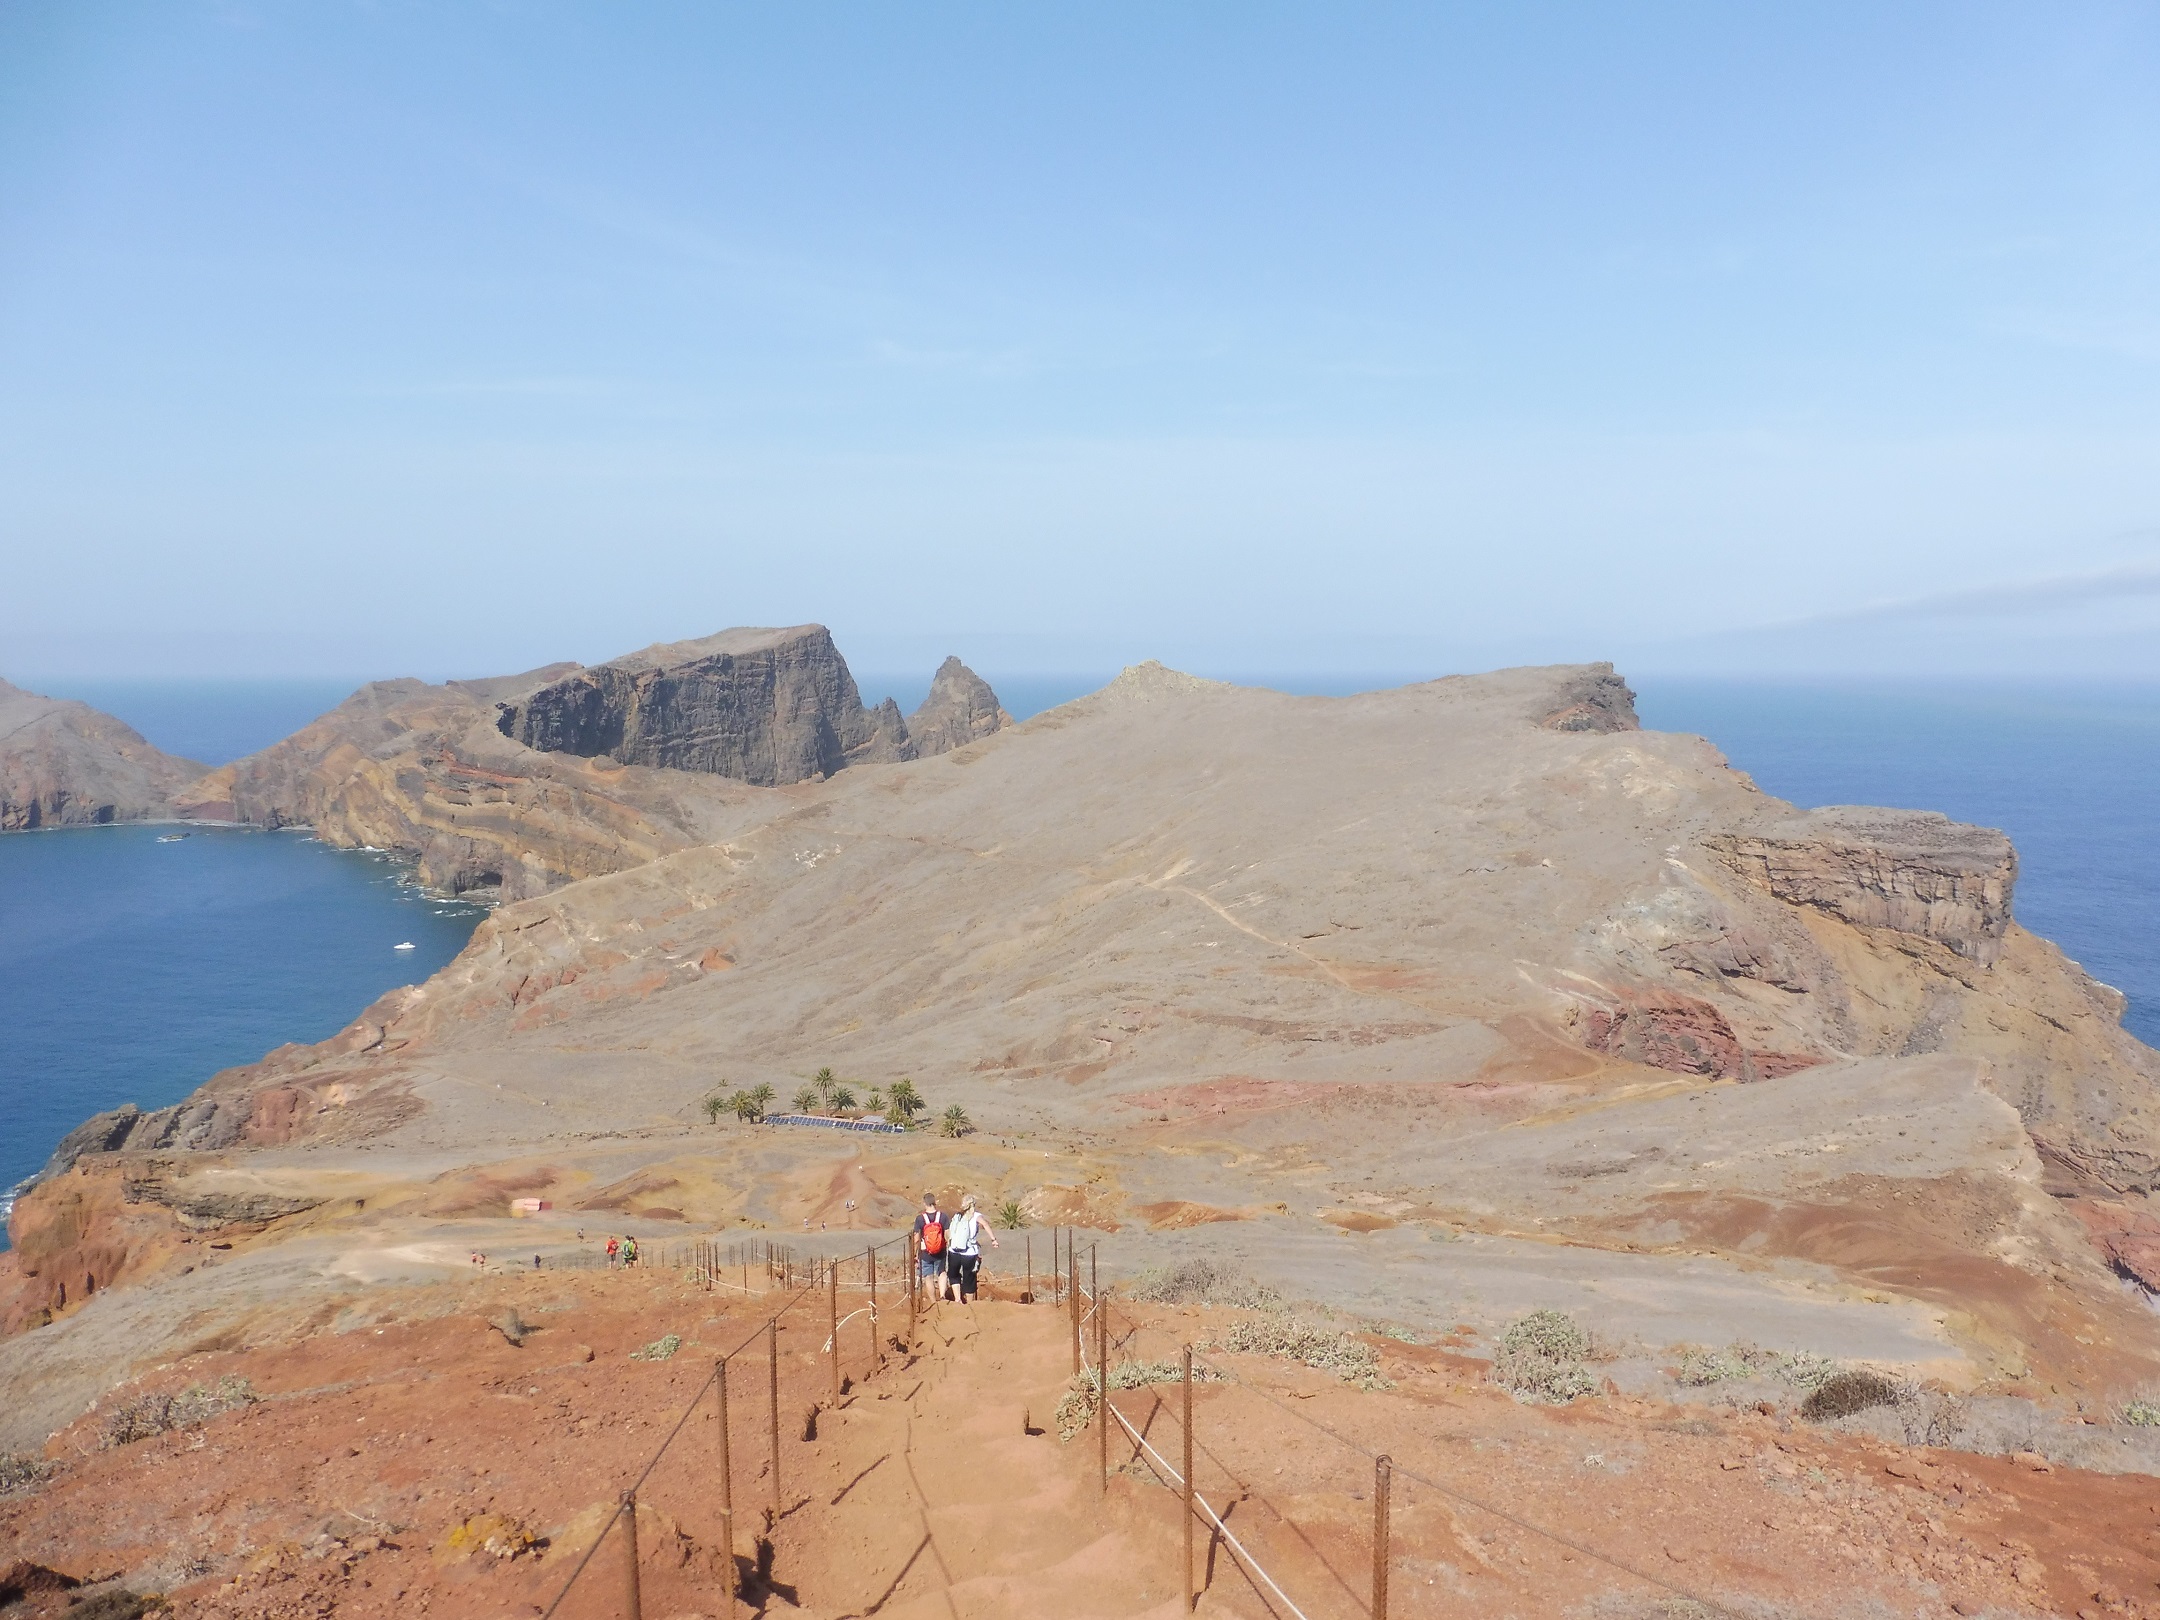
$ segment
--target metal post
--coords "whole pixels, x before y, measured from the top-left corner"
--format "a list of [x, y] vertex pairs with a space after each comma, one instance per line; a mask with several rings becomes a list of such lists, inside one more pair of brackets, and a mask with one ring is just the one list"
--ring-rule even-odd
[[1077, 1376], [1083, 1371], [1079, 1279], [1076, 1253], [1072, 1244], [1067, 1242], [1067, 1257], [1069, 1272], [1068, 1312], [1070, 1319], [1073, 1375]]
[[909, 1349], [912, 1353], [918, 1330], [918, 1319], [921, 1285], [919, 1261], [916, 1235], [911, 1231], [907, 1240], [906, 1281], [909, 1305], [908, 1312], [908, 1329]]
[[839, 1264], [835, 1261], [830, 1264], [828, 1271], [829, 1323], [831, 1360], [832, 1404], [836, 1409], [840, 1403], [842, 1390], [841, 1353], [837, 1330], [839, 1323], [838, 1303], [839, 1275]]
[[871, 1342], [871, 1370], [875, 1370], [882, 1360], [877, 1295], [876, 1250], [873, 1246], [866, 1250], [866, 1275], [868, 1291], [869, 1319], [869, 1335]]
[[1024, 1239], [1026, 1251], [1027, 1283], [1025, 1294], [1026, 1302], [1034, 1303], [1034, 1277], [1032, 1263], [1032, 1237], [1029, 1233]]
[[636, 1496], [634, 1491], [626, 1491], [622, 1494], [620, 1513], [625, 1523], [626, 1541], [626, 1580], [625, 1587], [627, 1620], [642, 1620], [642, 1610], [636, 1513]]
[[731, 1515], [733, 1508], [730, 1417], [727, 1384], [727, 1358], [717, 1360], [715, 1377], [718, 1424], [720, 1491], [723, 1515]]
[[1388, 1605], [1388, 1577], [1389, 1567], [1391, 1456], [1383, 1454], [1376, 1459], [1375, 1470], [1372, 1620], [1386, 1620]]
[[1190, 1613], [1196, 1604], [1194, 1569], [1194, 1496], [1192, 1375], [1193, 1353], [1189, 1344], [1183, 1352], [1182, 1416], [1183, 1420], [1183, 1574], [1185, 1610]]
[[779, 1377], [776, 1316], [768, 1320], [769, 1404], [769, 1425], [773, 1520], [777, 1523], [782, 1503], [779, 1403]]
[[732, 1510], [724, 1509], [721, 1515], [724, 1553], [724, 1604], [721, 1620], [736, 1620], [736, 1605], [738, 1578], [734, 1554], [734, 1516]]
[[1106, 1303], [1098, 1288], [1095, 1296], [1096, 1338], [1096, 1357], [1098, 1380], [1098, 1408], [1097, 1415], [1100, 1488], [1106, 1493], [1109, 1468], [1110, 1386], [1108, 1381]]

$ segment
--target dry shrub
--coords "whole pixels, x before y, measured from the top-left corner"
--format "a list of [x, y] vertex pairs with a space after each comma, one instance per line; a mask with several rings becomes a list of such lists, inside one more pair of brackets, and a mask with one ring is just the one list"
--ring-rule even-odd
[[258, 1399], [248, 1379], [229, 1376], [221, 1379], [214, 1388], [196, 1384], [176, 1393], [168, 1392], [139, 1395], [113, 1408], [105, 1417], [100, 1445], [109, 1448], [146, 1439], [178, 1429], [197, 1427], [221, 1413], [250, 1405]]
[[1128, 1298], [1144, 1302], [1168, 1304], [1214, 1304], [1246, 1309], [1277, 1310], [1285, 1305], [1281, 1295], [1272, 1288], [1253, 1282], [1243, 1274], [1212, 1259], [1196, 1258], [1173, 1266], [1142, 1271], [1123, 1291]]
[[1684, 1387], [1704, 1387], [1723, 1382], [1745, 1379], [1772, 1368], [1778, 1358], [1744, 1345], [1735, 1344], [1721, 1350], [1689, 1349], [1682, 1354], [1675, 1381]]
[[1096, 1403], [1096, 1390], [1093, 1375], [1078, 1375], [1070, 1379], [1054, 1415], [1054, 1422], [1061, 1442], [1068, 1442], [1086, 1429], [1092, 1420]]
[[1273, 1314], [1233, 1323], [1220, 1346], [1228, 1352], [1262, 1354], [1295, 1361], [1316, 1369], [1330, 1372], [1344, 1382], [1365, 1390], [1381, 1390], [1394, 1387], [1381, 1373], [1374, 1349], [1348, 1334], [1289, 1315]]
[[682, 1341], [679, 1335], [671, 1333], [629, 1353], [629, 1359], [644, 1361], [663, 1361], [672, 1357], [680, 1348]]
[[1562, 1312], [1547, 1309], [1532, 1312], [1509, 1324], [1492, 1367], [1492, 1377], [1521, 1401], [1561, 1405], [1598, 1392], [1598, 1381], [1582, 1363], [1589, 1353], [1589, 1341], [1580, 1326]]
[[39, 1457], [27, 1454], [0, 1453], [0, 1498], [31, 1489], [43, 1481], [52, 1471], [52, 1465]]
[[2160, 1401], [2144, 1399], [2134, 1399], [2125, 1403], [2120, 1412], [2121, 1421], [2128, 1425], [2144, 1427], [2160, 1427]]
[[1903, 1392], [1899, 1383], [1879, 1373], [1862, 1368], [1832, 1373], [1801, 1404], [1800, 1415], [1811, 1421], [1821, 1421], [1854, 1415], [1872, 1408], [1897, 1405]]

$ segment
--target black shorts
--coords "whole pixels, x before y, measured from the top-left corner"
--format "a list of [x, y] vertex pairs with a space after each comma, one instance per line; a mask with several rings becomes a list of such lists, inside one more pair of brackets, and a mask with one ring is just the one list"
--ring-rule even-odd
[[949, 1251], [946, 1258], [946, 1274], [948, 1281], [957, 1286], [962, 1295], [971, 1295], [976, 1292], [980, 1253], [966, 1255]]

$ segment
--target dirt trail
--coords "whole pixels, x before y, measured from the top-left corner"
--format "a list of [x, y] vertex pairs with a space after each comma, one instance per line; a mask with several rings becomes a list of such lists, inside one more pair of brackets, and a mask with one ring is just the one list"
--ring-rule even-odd
[[[820, 1473], [808, 1503], [782, 1521], [775, 1568], [803, 1570], [797, 1598], [809, 1614], [889, 1616], [891, 1620], [973, 1620], [1175, 1615], [1179, 1604], [1169, 1529], [1157, 1515], [1135, 1516], [1125, 1481], [1113, 1500], [1103, 1499], [1089, 1467], [1094, 1447], [1060, 1445], [1052, 1417], [1070, 1375], [1069, 1348], [1060, 1312], [987, 1300], [973, 1307], [944, 1304], [922, 1322], [918, 1356], [857, 1391], [821, 1424]], [[1244, 1612], [1218, 1603], [1210, 1611], [1227, 1615]]]

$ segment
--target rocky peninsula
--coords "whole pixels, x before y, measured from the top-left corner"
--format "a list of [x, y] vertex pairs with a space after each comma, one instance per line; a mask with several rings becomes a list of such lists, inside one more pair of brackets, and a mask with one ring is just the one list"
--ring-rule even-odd
[[[1597, 1324], [1610, 1387], [1684, 1404], [1690, 1356], [1719, 1345], [1877, 1369], [1938, 1401], [1930, 1441], [2091, 1469], [2160, 1469], [2148, 1429], [2117, 1420], [2160, 1381], [2160, 1057], [2121, 1029], [2122, 998], [2015, 921], [2016, 854], [2002, 834], [1915, 811], [1798, 808], [1767, 796], [1701, 738], [1640, 730], [1627, 687], [1607, 665], [1514, 669], [1341, 698], [1292, 697], [1138, 665], [1097, 693], [1012, 726], [981, 683], [952, 663], [915, 716], [865, 708], [822, 630], [744, 632], [491, 682], [372, 686], [308, 731], [199, 784], [194, 808], [415, 851], [435, 882], [500, 885], [505, 900], [443, 973], [385, 997], [337, 1037], [213, 1077], [180, 1108], [92, 1120], [15, 1212], [0, 1358], [7, 1445], [41, 1444], [116, 1382], [188, 1343], [301, 1342], [432, 1248], [567, 1251], [579, 1226], [743, 1235], [898, 1226], [922, 1186], [966, 1188], [1035, 1222], [1087, 1228], [1118, 1275], [1197, 1260], [1487, 1358], [1506, 1324], [1541, 1308]], [[765, 1083], [786, 1098], [821, 1068], [868, 1088], [906, 1077], [973, 1132], [836, 1140], [708, 1117], [708, 1098]], [[553, 1206], [512, 1228], [512, 1197]]]
[[49, 699], [0, 680], [0, 832], [70, 825], [100, 825], [172, 816], [174, 795], [203, 774], [206, 766], [160, 751], [120, 720], [77, 701]]

